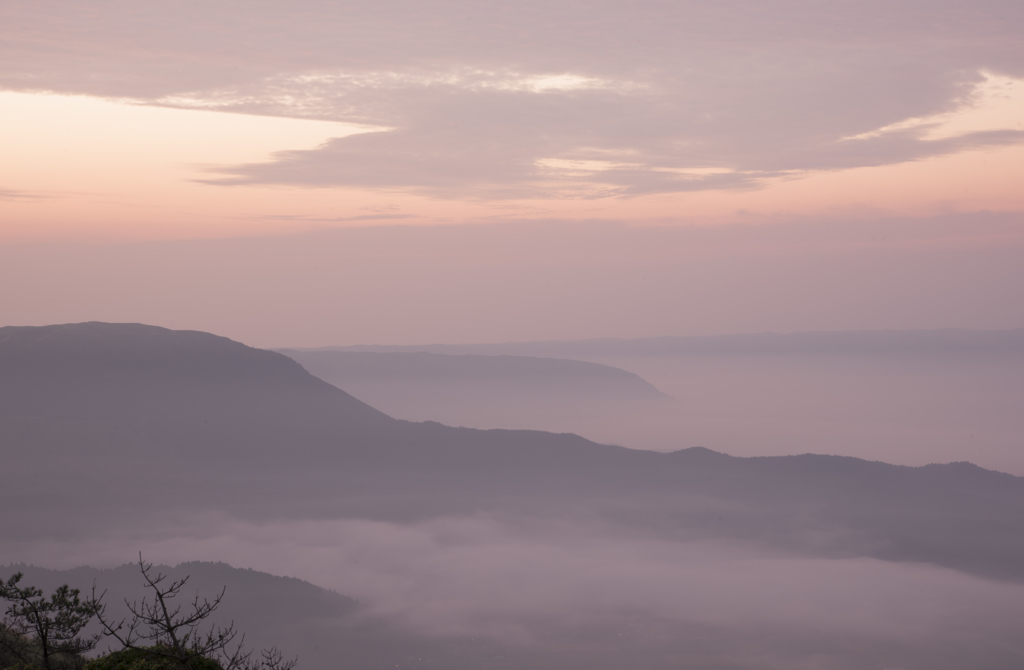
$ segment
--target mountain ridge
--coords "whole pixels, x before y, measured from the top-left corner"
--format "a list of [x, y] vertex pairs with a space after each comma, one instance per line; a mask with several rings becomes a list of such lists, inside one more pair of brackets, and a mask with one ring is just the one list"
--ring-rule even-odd
[[731, 354], [877, 354], [1024, 353], [1024, 328], [989, 330], [946, 328], [947, 329], [803, 331], [784, 333], [770, 332], [688, 336], [667, 336], [636, 338], [600, 338], [576, 340], [548, 340], [492, 343], [401, 345], [357, 345], [314, 347], [290, 347], [298, 351], [427, 352], [445, 354], [497, 354], [569, 357], [582, 355], [595, 358], [643, 356]]
[[518, 382], [533, 382], [539, 388], [541, 384], [553, 385], [560, 390], [574, 381], [598, 384], [619, 383], [623, 396], [662, 398], [667, 396], [637, 374], [612, 366], [570, 359], [511, 355], [447, 354], [419, 352], [307, 351], [291, 349], [275, 349], [299, 362], [308, 370], [315, 370], [318, 376], [357, 381], [368, 380], [388, 382], [424, 382], [439, 386], [452, 381], [494, 381], [506, 384]]
[[[364, 518], [406, 522], [451, 516], [494, 514], [530, 517], [583, 513], [611, 526], [666, 538], [697, 537], [744, 539], [812, 555], [862, 555], [891, 560], [928, 562], [988, 577], [1024, 581], [1024, 479], [974, 466], [952, 465], [895, 466], [878, 461], [823, 455], [736, 458], [699, 447], [666, 453], [593, 443], [576, 435], [517, 430], [483, 430], [395, 420], [314, 377], [281, 354], [191, 335], [174, 335], [219, 343], [255, 366], [241, 377], [256, 380], [246, 384], [220, 383], [199, 363], [169, 369], [158, 354], [143, 374], [123, 360], [132, 375], [96, 381], [89, 366], [70, 365], [56, 377], [32, 377], [30, 364], [18, 376], [0, 375], [0, 398], [19, 398], [19, 405], [0, 404], [0, 438], [7, 467], [20, 474], [0, 489], [0, 506], [23, 511], [0, 519], [4, 537], [72, 536], [85, 528], [104, 531], [151, 527], [154, 518], [217, 511], [249, 519]], [[68, 412], [56, 411], [48, 394], [23, 394], [25, 382], [40, 378], [51, 388], [60, 381]], [[92, 325], [90, 338], [104, 329], [129, 338], [137, 327]], [[256, 374], [265, 360], [281, 376]], [[36, 497], [39, 481], [47, 482], [49, 496]], [[0, 346], [0, 367], [14, 349]], [[165, 328], [144, 332], [167, 337]]]

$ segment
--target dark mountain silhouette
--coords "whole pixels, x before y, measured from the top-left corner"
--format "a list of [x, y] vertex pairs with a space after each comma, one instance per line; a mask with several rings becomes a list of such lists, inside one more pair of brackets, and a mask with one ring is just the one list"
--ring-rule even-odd
[[0, 492], [0, 507], [18, 512], [0, 517], [0, 534], [13, 538], [69, 536], [113, 528], [147, 527], [156, 515], [214, 509], [251, 519], [349, 517], [402, 520], [484, 512], [520, 515], [585, 514], [627, 531], [671, 538], [735, 538], [811, 555], [876, 557], [890, 560], [927, 562], [994, 577], [1024, 580], [1024, 479], [959, 463], [914, 468], [833, 456], [735, 458], [696, 447], [665, 454], [596, 444], [570, 434], [459, 428], [394, 420], [311, 375], [284, 355], [255, 349], [207, 334], [136, 325], [90, 323], [61, 326], [0, 329], [0, 440], [7, 477]]
[[0, 327], [0, 403], [4, 415], [99, 420], [147, 419], [169, 416], [236, 413], [250, 414], [256, 407], [272, 405], [277, 412], [317, 411], [328, 407], [332, 413], [343, 413], [346, 421], [359, 423], [386, 420], [380, 413], [311, 375], [286, 357], [270, 355], [222, 337], [195, 331], [175, 331], [138, 324], [107, 324], [94, 322], [34, 328]]

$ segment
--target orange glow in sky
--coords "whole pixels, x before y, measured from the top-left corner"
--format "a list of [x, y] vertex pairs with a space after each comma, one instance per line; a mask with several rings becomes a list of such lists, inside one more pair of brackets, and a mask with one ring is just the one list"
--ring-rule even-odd
[[[0, 96], [2, 114], [0, 180], [5, 197], [0, 198], [3, 239], [69, 238], [158, 239], [265, 234], [354, 225], [445, 224], [541, 219], [593, 219], [626, 221], [635, 225], [695, 224], [767, 220], [858, 212], [916, 216], [962, 211], [1004, 211], [1024, 209], [1020, 175], [1024, 173], [1024, 147], [1017, 145], [975, 150], [884, 166], [797, 173], [750, 189], [697, 191], [588, 199], [459, 199], [425, 195], [394, 188], [292, 186], [288, 185], [216, 185], [197, 181], [210, 178], [210, 167], [269, 161], [276, 151], [314, 148], [329, 139], [386, 129], [332, 122], [147, 106], [92, 97], [4, 92]], [[910, 119], [897, 127], [927, 126], [936, 138], [980, 130], [1020, 129], [1024, 117], [1024, 84], [1019, 80], [990, 76], [976, 89], [974, 105], [932, 119]], [[579, 161], [559, 169], [601, 170], [598, 161]]]

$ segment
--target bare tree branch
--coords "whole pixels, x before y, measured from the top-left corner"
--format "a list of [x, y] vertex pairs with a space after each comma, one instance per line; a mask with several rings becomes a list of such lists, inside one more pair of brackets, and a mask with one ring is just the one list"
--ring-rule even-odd
[[297, 659], [285, 661], [277, 647], [262, 651], [260, 659], [253, 659], [253, 652], [244, 648], [245, 637], [235, 630], [233, 621], [226, 627], [212, 625], [204, 631], [199, 629], [219, 606], [226, 592], [226, 587], [211, 601], [196, 594], [187, 613], [175, 602], [189, 578], [167, 581], [167, 576], [160, 573], [153, 574], [153, 565], [144, 561], [140, 553], [138, 563], [146, 588], [151, 591], [153, 600], [124, 601], [131, 616], [117, 621], [106, 618], [106, 607], [99, 604], [103, 594], [97, 598], [94, 585], [92, 602], [96, 604], [96, 614], [105, 634], [117, 640], [124, 649], [131, 649], [153, 656], [173, 659], [181, 666], [195, 669], [192, 663], [197, 659], [211, 659], [217, 661], [224, 670], [293, 670]]

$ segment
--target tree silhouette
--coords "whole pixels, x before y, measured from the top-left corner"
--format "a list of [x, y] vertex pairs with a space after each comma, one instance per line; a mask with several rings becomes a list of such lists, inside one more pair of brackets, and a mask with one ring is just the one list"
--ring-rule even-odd
[[94, 597], [83, 602], [79, 597], [80, 591], [65, 585], [61, 586], [47, 599], [42, 590], [35, 587], [19, 587], [23, 574], [18, 572], [5, 582], [0, 581], [0, 597], [10, 602], [5, 614], [0, 644], [24, 664], [41, 666], [45, 670], [80, 669], [85, 663], [83, 654], [93, 649], [100, 638], [100, 634], [90, 637], [80, 637], [81, 631], [102, 607]]

